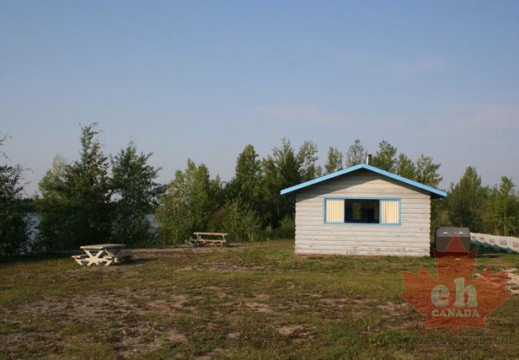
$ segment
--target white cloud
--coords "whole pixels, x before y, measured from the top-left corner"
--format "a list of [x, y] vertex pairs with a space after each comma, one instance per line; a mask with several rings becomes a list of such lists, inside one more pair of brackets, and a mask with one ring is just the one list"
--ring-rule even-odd
[[279, 120], [288, 121], [297, 121], [315, 123], [347, 123], [352, 122], [352, 118], [350, 116], [342, 114], [333, 114], [321, 112], [318, 108], [311, 106], [287, 106], [285, 107], [256, 107], [254, 110], [268, 115]]
[[519, 128], [519, 106], [515, 105], [493, 103], [495, 104], [484, 104], [468, 106], [462, 106], [455, 110], [465, 113], [465, 116], [461, 115], [460, 120], [461, 125], [483, 128], [503, 128], [507, 129], [512, 128]]
[[450, 126], [455, 126], [470, 129], [519, 129], [519, 106], [510, 104], [491, 103], [487, 104], [461, 104], [452, 106], [446, 109], [439, 117], [440, 123]]

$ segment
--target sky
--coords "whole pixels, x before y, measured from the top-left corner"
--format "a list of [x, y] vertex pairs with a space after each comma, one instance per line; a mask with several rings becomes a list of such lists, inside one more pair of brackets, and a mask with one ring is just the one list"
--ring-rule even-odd
[[329, 145], [345, 151], [359, 137], [372, 154], [383, 138], [414, 159], [424, 153], [440, 163], [444, 189], [460, 178], [468, 165], [475, 165], [485, 184], [497, 184], [502, 175], [511, 176], [519, 185], [519, 1], [195, 1], [14, 1], [0, 0], [0, 133], [12, 137], [2, 149], [12, 161], [26, 167], [27, 194], [35, 194], [39, 182], [58, 153], [70, 162], [78, 158], [80, 125], [98, 122], [105, 153], [115, 154], [132, 140], [143, 153], [152, 152], [151, 164], [162, 167], [160, 181], [169, 182], [177, 169], [184, 169], [188, 158], [207, 164], [213, 176], [219, 174], [225, 181], [233, 176], [236, 158], [246, 144], [253, 144], [260, 155], [265, 156], [287, 136], [297, 149], [306, 139], [317, 143], [324, 164]]

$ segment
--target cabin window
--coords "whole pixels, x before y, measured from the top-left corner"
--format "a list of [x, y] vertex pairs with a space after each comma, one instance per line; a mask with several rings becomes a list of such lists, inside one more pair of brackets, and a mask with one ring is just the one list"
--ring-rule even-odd
[[379, 200], [366, 200], [348, 199], [344, 200], [345, 204], [345, 218], [344, 222], [349, 223], [379, 223]]
[[345, 198], [343, 199], [326, 199], [325, 214], [325, 223], [340, 224], [377, 224], [400, 225], [400, 199], [351, 199]]

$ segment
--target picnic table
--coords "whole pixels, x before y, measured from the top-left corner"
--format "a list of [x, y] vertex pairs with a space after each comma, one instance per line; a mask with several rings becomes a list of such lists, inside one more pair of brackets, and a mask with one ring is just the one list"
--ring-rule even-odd
[[202, 232], [194, 232], [195, 239], [192, 239], [192, 243], [194, 247], [200, 246], [204, 246], [205, 244], [218, 245], [224, 246], [228, 244], [228, 238], [227, 240], [228, 233], [222, 233]]
[[72, 257], [78, 264], [82, 266], [86, 264], [86, 266], [99, 265], [104, 264], [106, 267], [114, 263], [118, 263], [131, 257], [131, 254], [122, 254], [121, 251], [127, 246], [124, 244], [98, 244], [96, 245], [88, 245], [79, 247], [85, 252], [85, 254], [72, 256]]

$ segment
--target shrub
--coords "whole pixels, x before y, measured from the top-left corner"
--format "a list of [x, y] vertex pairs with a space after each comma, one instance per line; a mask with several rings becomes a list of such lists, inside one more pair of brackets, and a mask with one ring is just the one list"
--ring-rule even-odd
[[294, 239], [295, 237], [295, 220], [293, 217], [289, 216], [285, 216], [281, 221], [279, 226], [275, 231], [275, 237], [279, 239]]
[[225, 232], [229, 233], [230, 239], [236, 242], [246, 242], [259, 240], [260, 232], [260, 226], [261, 222], [257, 214], [249, 206], [238, 199], [228, 201], [225, 206], [214, 213], [209, 223], [209, 227], [212, 231]]

